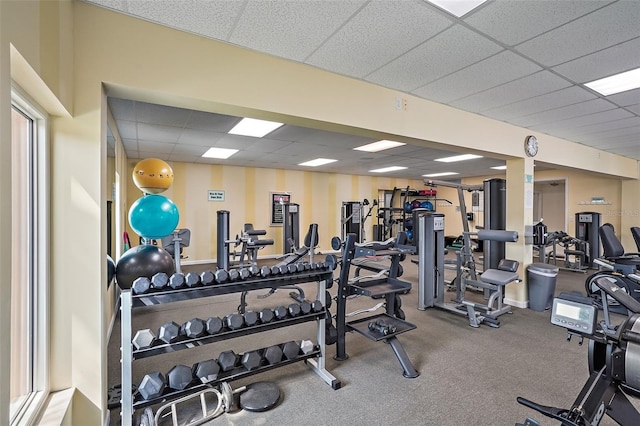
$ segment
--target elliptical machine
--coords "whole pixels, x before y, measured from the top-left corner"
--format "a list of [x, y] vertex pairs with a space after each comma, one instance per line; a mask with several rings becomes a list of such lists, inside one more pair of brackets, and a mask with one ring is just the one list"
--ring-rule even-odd
[[[566, 328], [568, 341], [573, 336], [578, 336], [580, 345], [585, 337], [589, 340], [588, 361], [590, 376], [570, 408], [560, 408], [541, 405], [521, 397], [517, 397], [517, 402], [561, 422], [562, 426], [575, 426], [598, 425], [606, 414], [619, 424], [625, 426], [637, 425], [640, 418], [640, 413], [629, 400], [627, 395], [640, 399], [640, 303], [625, 292], [607, 276], [597, 278], [594, 282], [601, 294], [604, 310], [604, 322], [597, 322], [598, 310], [590, 298], [574, 293], [563, 293], [554, 299], [550, 323]], [[620, 324], [615, 326], [611, 324], [608, 305], [611, 298], [630, 312], [630, 316]], [[527, 418], [524, 423], [516, 423], [516, 426], [541, 426], [535, 419]]]

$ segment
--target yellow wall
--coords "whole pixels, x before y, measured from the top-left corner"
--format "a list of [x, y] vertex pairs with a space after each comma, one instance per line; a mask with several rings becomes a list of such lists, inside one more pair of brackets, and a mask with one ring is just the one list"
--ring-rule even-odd
[[[503, 158], [522, 158], [522, 140], [530, 131], [362, 82], [163, 27], [76, 1], [0, 1], [0, 204], [10, 206], [9, 96], [11, 76], [52, 115], [52, 216], [51, 349], [50, 380], [52, 389], [76, 388], [73, 404], [73, 424], [100, 424], [106, 410], [106, 307], [109, 302], [105, 282], [105, 216], [103, 207], [107, 198], [105, 128], [107, 120], [105, 94], [200, 110], [280, 120], [292, 124], [401, 139], [429, 147], [437, 142], [439, 148], [470, 150]], [[378, 189], [402, 185], [371, 178], [356, 178], [337, 175], [306, 174], [297, 182], [297, 172], [277, 171], [264, 180], [264, 190], [257, 191], [253, 210], [247, 207], [244, 220], [260, 221], [263, 193], [286, 184], [303, 207], [303, 224], [311, 221], [309, 206], [319, 202], [300, 190], [308, 187], [328, 193], [328, 203], [335, 205], [354, 196], [376, 198]], [[541, 134], [540, 161], [634, 179], [638, 177], [638, 162]], [[263, 171], [239, 168], [209, 175], [210, 180], [188, 184], [210, 189], [209, 185], [231, 185], [234, 178], [246, 188]], [[0, 245], [0, 324], [8, 324], [10, 257], [6, 246]], [[0, 346], [0, 418], [8, 418], [8, 347]], [[9, 209], [0, 209], [0, 237], [7, 241], [10, 231]], [[335, 215], [317, 221], [328, 230], [335, 229]], [[188, 221], [211, 216], [184, 208]], [[407, 98], [407, 111], [395, 110], [396, 96]], [[623, 194], [638, 197], [637, 183], [625, 186]], [[185, 185], [188, 166], [176, 167], [176, 175], [186, 178], [175, 186]], [[185, 201], [176, 193], [176, 202], [191, 204], [189, 192], [183, 192]], [[0, 338], [8, 342], [8, 327], [0, 325]], [[82, 243], [68, 244], [70, 232], [82, 239]], [[233, 194], [233, 203], [245, 203], [245, 195]], [[623, 208], [637, 209], [637, 203]]]

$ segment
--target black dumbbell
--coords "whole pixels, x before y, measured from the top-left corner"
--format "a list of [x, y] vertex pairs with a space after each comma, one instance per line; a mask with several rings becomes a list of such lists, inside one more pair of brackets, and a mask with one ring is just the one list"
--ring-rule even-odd
[[138, 350], [146, 349], [152, 346], [156, 338], [155, 334], [149, 329], [144, 329], [136, 332], [132, 340], [133, 346]]
[[386, 323], [383, 319], [377, 319], [376, 321], [372, 321], [368, 323], [368, 328], [372, 331], [384, 335], [388, 335], [393, 333], [397, 331], [397, 327], [395, 325]]
[[216, 283], [222, 283], [226, 282], [229, 278], [227, 271], [223, 269], [219, 269], [215, 271], [214, 275]]
[[200, 274], [200, 282], [204, 285], [210, 285], [214, 283], [215, 279], [215, 278], [214, 274], [210, 271], [205, 271]]
[[206, 320], [205, 325], [207, 333], [211, 335], [216, 334], [222, 331], [224, 325], [223, 324], [223, 320], [216, 316], [214, 317], [210, 317]]
[[333, 324], [332, 317], [329, 315], [327, 315], [325, 326], [325, 345], [332, 345], [336, 343], [338, 339], [338, 335], [337, 328]]
[[290, 341], [285, 343], [282, 346], [282, 352], [285, 358], [285, 359], [290, 360], [297, 358], [299, 354], [300, 349], [299, 344], [293, 341]]
[[185, 275], [185, 284], [189, 287], [194, 287], [199, 285], [200, 283], [200, 277], [197, 273], [193, 272], [190, 272]]
[[299, 304], [297, 303], [293, 303], [289, 304], [287, 309], [290, 316], [293, 317], [299, 316], [301, 312], [301, 308]]
[[179, 337], [180, 333], [180, 325], [175, 322], [171, 321], [164, 324], [160, 326], [158, 333], [158, 339], [166, 343], [172, 343], [176, 341]]
[[271, 265], [270, 272], [271, 272], [270, 275], [279, 275], [281, 272], [281, 270], [279, 265], [273, 265], [272, 267]]
[[324, 309], [323, 303], [318, 300], [314, 300], [316, 301], [311, 302], [311, 308], [313, 312], [318, 313], [323, 311]]
[[259, 316], [257, 312], [251, 311], [246, 311], [243, 316], [244, 316], [244, 322], [246, 326], [253, 326], [257, 324]]
[[178, 289], [184, 286], [184, 275], [180, 273], [175, 273], [173, 274], [172, 274], [169, 280], [169, 286], [173, 289]]
[[226, 327], [232, 330], [236, 330], [242, 328], [244, 324], [244, 319], [242, 315], [238, 313], [228, 314], [224, 319], [224, 323]]
[[149, 278], [145, 277], [139, 277], [134, 280], [134, 281], [131, 287], [132, 291], [136, 294], [141, 294], [145, 293], [149, 290], [151, 286], [151, 282]]
[[231, 281], [235, 281], [239, 279], [240, 277], [239, 271], [236, 269], [232, 269], [228, 271], [228, 279]]
[[162, 289], [167, 286], [169, 282], [169, 278], [167, 274], [163, 272], [158, 272], [152, 276], [151, 283], [153, 288], [156, 289]]
[[311, 306], [310, 302], [306, 300], [302, 300], [304, 301], [300, 302], [300, 306], [301, 314], [306, 315], [310, 313], [312, 309]]
[[197, 338], [205, 334], [206, 329], [205, 324], [203, 320], [199, 318], [193, 318], [186, 322], [181, 326], [181, 334], [182, 334], [189, 338]]
[[288, 311], [284, 306], [277, 306], [273, 311], [275, 318], [279, 320], [284, 319], [287, 317]]
[[262, 323], [266, 323], [271, 322], [274, 318], [274, 314], [272, 310], [268, 308], [263, 308], [259, 313], [260, 322]]
[[246, 369], [250, 371], [255, 369], [259, 367], [262, 359], [258, 351], [250, 351], [244, 353], [242, 357], [241, 363]]
[[216, 360], [210, 359], [203, 361], [199, 362], [193, 365], [192, 370], [192, 375], [199, 379], [201, 383], [208, 383], [213, 381], [217, 379], [220, 369], [220, 367]]
[[283, 354], [282, 350], [279, 346], [275, 345], [276, 346], [271, 346], [265, 349], [264, 354], [264, 359], [271, 365], [275, 364], [281, 361], [282, 359]]
[[223, 372], [229, 371], [236, 367], [238, 363], [238, 356], [235, 352], [231, 351], [225, 351], [219, 354], [218, 362]]
[[166, 380], [167, 386], [175, 390], [182, 390], [188, 387], [191, 382], [193, 378], [192, 373], [192, 369], [185, 365], [178, 364], [169, 371], [166, 376]]
[[165, 386], [165, 379], [163, 375], [159, 372], [154, 372], [148, 374], [144, 376], [138, 387], [138, 391], [144, 400], [150, 400], [154, 398], [161, 396], [164, 390]]
[[331, 308], [333, 299], [329, 291], [325, 291], [325, 305], [326, 309], [330, 309]]

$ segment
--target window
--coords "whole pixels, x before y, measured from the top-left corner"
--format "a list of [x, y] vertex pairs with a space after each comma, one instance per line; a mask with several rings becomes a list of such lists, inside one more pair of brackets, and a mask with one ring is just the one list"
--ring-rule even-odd
[[11, 287], [11, 318], [10, 423], [15, 425], [26, 423], [36, 414], [48, 391], [47, 374], [47, 338], [48, 334], [47, 317], [49, 275], [48, 270], [49, 234], [48, 185], [48, 148], [45, 116], [15, 87], [12, 93], [11, 127], [12, 159], [12, 180]]

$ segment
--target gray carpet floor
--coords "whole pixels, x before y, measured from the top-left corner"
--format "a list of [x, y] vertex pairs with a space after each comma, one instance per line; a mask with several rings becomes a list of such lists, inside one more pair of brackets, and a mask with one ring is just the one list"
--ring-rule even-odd
[[[271, 410], [260, 413], [237, 410], [222, 415], [207, 424], [216, 425], [369, 425], [373, 424], [414, 425], [513, 425], [531, 416], [545, 425], [558, 423], [516, 403], [516, 397], [521, 396], [546, 405], [570, 407], [588, 377], [587, 345], [579, 346], [576, 339], [567, 342], [565, 329], [549, 324], [550, 313], [514, 308], [512, 313], [501, 316], [501, 327], [471, 328], [464, 317], [437, 309], [417, 310], [417, 266], [407, 259], [404, 263], [404, 280], [412, 282], [413, 290], [402, 297], [406, 320], [417, 325], [416, 329], [400, 335], [399, 339], [420, 376], [412, 379], [403, 377], [401, 367], [390, 346], [382, 342], [374, 342], [356, 333], [348, 333], [346, 339], [347, 361], [334, 361], [335, 346], [327, 346], [326, 368], [343, 383], [341, 389], [333, 390], [302, 361], [230, 383], [235, 388], [257, 381], [267, 380], [277, 384], [282, 393], [280, 403]], [[238, 353], [292, 340], [315, 339], [315, 322], [298, 325], [135, 361], [133, 367], [133, 383], [139, 383], [145, 373], [156, 371], [166, 372], [177, 363], [189, 365], [201, 360], [216, 358], [221, 351], [231, 349]], [[237, 294], [134, 310], [133, 330], [148, 328], [155, 330], [166, 321], [183, 322], [194, 317], [222, 316], [235, 311], [239, 303]], [[108, 361], [109, 385], [120, 383], [120, 322], [116, 320], [109, 344]], [[557, 280], [556, 293], [573, 290], [584, 291], [585, 274], [560, 270]], [[286, 291], [280, 291], [265, 299], [257, 298], [258, 292], [251, 292], [248, 298], [249, 308], [255, 310], [291, 302]], [[379, 300], [360, 297], [349, 300], [347, 312], [374, 306]], [[316, 284], [311, 283], [302, 285], [308, 298], [315, 298]], [[120, 425], [119, 409], [111, 412], [111, 425]], [[198, 272], [211, 268], [208, 264], [183, 268]], [[186, 421], [192, 413], [185, 409], [178, 416]], [[611, 419], [605, 418], [601, 425], [615, 424]], [[168, 418], [160, 424], [171, 424]], [[336, 293], [336, 285], [330, 291]]]

